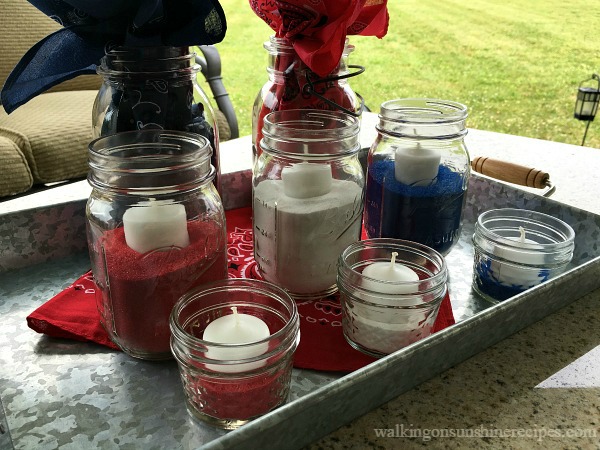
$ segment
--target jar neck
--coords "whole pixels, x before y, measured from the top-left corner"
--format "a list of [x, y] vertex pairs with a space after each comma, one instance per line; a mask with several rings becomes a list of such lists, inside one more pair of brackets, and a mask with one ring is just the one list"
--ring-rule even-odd
[[379, 117], [380, 121], [377, 127], [377, 131], [397, 137], [420, 139], [462, 139], [467, 133], [466, 126], [467, 110], [466, 106], [455, 102], [432, 99], [398, 99], [385, 102], [381, 105], [381, 109]]
[[[283, 83], [287, 78], [302, 76], [310, 76], [312, 81], [321, 78], [317, 75], [299, 58], [290, 41], [284, 38], [279, 38], [271, 36], [269, 41], [265, 42], [263, 46], [268, 51], [268, 62], [267, 71], [272, 82], [279, 83]], [[349, 56], [354, 50], [354, 46], [349, 43], [347, 38], [342, 55], [337, 66], [328, 76], [339, 76], [348, 74], [348, 60]], [[341, 83], [346, 83], [345, 78], [337, 81]]]
[[[351, 244], [341, 254], [338, 261], [338, 281], [342, 290], [360, 294], [365, 301], [377, 304], [382, 292], [389, 292], [390, 287], [398, 287], [410, 285], [410, 289], [406, 289], [404, 294], [394, 294], [394, 301], [401, 305], [405, 301], [409, 301], [414, 308], [421, 306], [426, 307], [428, 302], [423, 303], [419, 301], [412, 303], [416, 295], [428, 295], [431, 300], [441, 301], [446, 292], [447, 287], [448, 271], [446, 262], [442, 255], [430, 247], [419, 243], [387, 238], [378, 238], [374, 239], [367, 239]], [[395, 282], [372, 279], [367, 286], [371, 286], [371, 290], [363, 284], [364, 277], [363, 270], [373, 262], [388, 262], [392, 251], [397, 253], [398, 260], [409, 267], [425, 275], [415, 282]]]
[[152, 130], [144, 130], [120, 133], [99, 138], [90, 143], [88, 153], [90, 170], [88, 176], [88, 181], [93, 188], [108, 192], [144, 196], [158, 196], [166, 194], [191, 192], [211, 182], [215, 175], [215, 169], [210, 165], [211, 148], [207, 139], [196, 134], [174, 131]]
[[272, 154], [283, 155], [289, 158], [303, 161], [332, 159], [345, 157], [356, 154], [360, 148], [359, 137], [360, 123], [357, 118], [341, 112], [310, 110], [284, 110], [270, 113], [265, 117], [262, 131], [263, 138], [260, 144], [263, 151]]
[[173, 47], [164, 46], [160, 47], [116, 47], [106, 53], [97, 69], [97, 73], [108, 79], [130, 78], [134, 76], [146, 77], [189, 78], [194, 77], [200, 69], [199, 65], [192, 64], [192, 60], [195, 54], [187, 47]]

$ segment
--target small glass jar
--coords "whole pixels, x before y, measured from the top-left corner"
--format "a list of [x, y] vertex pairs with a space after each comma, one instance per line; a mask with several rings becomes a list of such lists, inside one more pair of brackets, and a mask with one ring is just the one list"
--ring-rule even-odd
[[362, 111], [361, 102], [348, 83], [348, 78], [360, 73], [350, 74], [349, 68], [359, 66], [348, 66], [348, 58], [354, 47], [346, 42], [339, 64], [331, 73], [324, 78], [317, 75], [308, 68], [299, 57], [288, 39], [271, 36], [269, 41], [263, 44], [269, 55], [267, 71], [270, 79], [263, 85], [254, 102], [252, 116], [252, 142], [254, 159], [260, 155], [261, 150], [259, 145], [262, 138], [262, 130], [265, 116], [270, 112], [294, 109], [312, 109], [338, 111], [360, 115]]
[[459, 238], [470, 170], [469, 155], [465, 145], [467, 109], [464, 105], [454, 102], [430, 99], [399, 99], [382, 103], [377, 129], [378, 135], [369, 152], [367, 165], [368, 169], [364, 225], [369, 238], [387, 237], [414, 241], [431, 247], [444, 255], [448, 254]]
[[493, 302], [505, 300], [542, 283], [560, 274], [573, 258], [575, 231], [566, 223], [554, 217], [534, 211], [519, 209], [507, 208], [486, 211], [478, 217], [473, 238], [474, 251], [473, 289], [484, 298]]
[[357, 154], [359, 150], [359, 119], [342, 113], [307, 110], [289, 110], [270, 113], [265, 117], [261, 147], [263, 151], [255, 164], [253, 174], [253, 200], [254, 256], [259, 270], [264, 279], [288, 290], [295, 298], [316, 298], [336, 292], [336, 261], [342, 250], [360, 238], [363, 203], [364, 177]]
[[86, 207], [88, 244], [94, 278], [97, 286], [96, 297], [102, 323], [111, 339], [124, 351], [134, 357], [154, 360], [171, 358], [169, 316], [172, 308], [181, 295], [202, 283], [227, 278], [226, 235], [224, 211], [218, 194], [212, 183], [215, 171], [210, 162], [211, 147], [205, 137], [190, 133], [156, 130], [143, 130], [110, 135], [91, 141], [89, 148], [89, 182], [93, 188]]
[[398, 350], [430, 335], [432, 331], [442, 301], [447, 293], [447, 284], [448, 272], [446, 263], [441, 254], [426, 246], [413, 242], [393, 239], [378, 238], [364, 240], [350, 245], [339, 257], [337, 280], [342, 307], [343, 329], [346, 340], [356, 349], [372, 356], [381, 357]]
[[145, 129], [158, 129], [184, 131], [196, 133], [208, 139], [213, 149], [212, 164], [216, 168], [215, 184], [220, 193], [219, 140], [215, 114], [207, 97], [197, 81], [200, 66], [191, 63], [195, 53], [189, 51], [189, 47], [118, 47], [107, 52], [97, 69], [97, 73], [102, 76], [103, 81], [94, 103], [92, 117], [93, 138], [121, 132]]
[[[290, 387], [293, 357], [300, 338], [298, 310], [295, 303], [284, 289], [263, 281], [244, 279], [230, 279], [204, 285], [184, 295], [173, 308], [170, 320], [172, 335], [171, 348], [179, 367], [188, 409], [192, 415], [212, 425], [227, 429], [233, 429], [276, 408], [286, 402]], [[210, 328], [211, 340], [204, 340]]]

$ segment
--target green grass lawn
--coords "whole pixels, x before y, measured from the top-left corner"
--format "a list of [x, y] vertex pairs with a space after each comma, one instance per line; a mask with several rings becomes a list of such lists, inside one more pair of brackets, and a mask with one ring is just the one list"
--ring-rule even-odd
[[[580, 145], [586, 124], [573, 118], [576, 93], [580, 82], [595, 72], [600, 74], [600, 3], [580, 0], [496, 0], [447, 1], [389, 0], [390, 26], [387, 36], [380, 40], [374, 37], [349, 37], [356, 50], [350, 57], [350, 63], [364, 65], [367, 72], [350, 80], [353, 89], [363, 95], [372, 111], [378, 111], [382, 101], [405, 97], [427, 97], [458, 101], [467, 105], [470, 111], [468, 122], [469, 127]], [[259, 89], [266, 80], [267, 55], [261, 44], [272, 34], [270, 28], [254, 14], [246, 0], [220, 0], [227, 16], [228, 28], [225, 40], [217, 46], [223, 59], [223, 78], [238, 114], [241, 135], [250, 134], [252, 104]], [[600, 148], [600, 116], [590, 126], [585, 145]]]

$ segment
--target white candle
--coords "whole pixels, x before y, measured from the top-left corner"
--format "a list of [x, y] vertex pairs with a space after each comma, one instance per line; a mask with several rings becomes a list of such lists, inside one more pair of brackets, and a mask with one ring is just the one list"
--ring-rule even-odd
[[428, 148], [417, 142], [416, 146], [406, 147], [396, 147], [395, 152], [395, 177], [398, 182], [408, 185], [417, 186], [427, 186], [435, 182], [438, 172], [441, 159], [441, 155], [440, 151], [434, 148]]
[[[220, 317], [209, 323], [203, 334], [203, 339], [209, 343], [226, 344], [233, 344], [233, 347], [216, 347], [208, 345], [206, 356], [211, 359], [218, 360], [239, 360], [251, 358], [264, 354], [268, 349], [268, 343], [262, 343], [255, 345], [243, 347], [239, 347], [234, 344], [250, 344], [257, 343], [269, 337], [270, 333], [268, 326], [264, 321], [253, 315], [238, 313], [237, 307], [232, 307], [233, 314]], [[239, 364], [234, 367], [222, 365], [206, 365], [218, 371], [231, 372], [238, 372], [252, 369], [263, 366], [265, 361], [257, 361], [252, 363]]]
[[350, 312], [354, 322], [349, 332], [353, 341], [372, 351], [384, 354], [391, 353], [420, 339], [430, 334], [434, 319], [428, 318], [425, 312], [409, 307], [421, 304], [423, 300], [421, 296], [417, 294], [419, 277], [415, 271], [405, 265], [396, 262], [397, 252], [393, 252], [390, 261], [372, 263], [363, 269], [362, 274], [365, 278], [361, 279], [361, 287], [372, 292], [368, 294], [359, 291], [354, 295], [373, 305], [355, 302]]
[[517, 243], [512, 245], [511, 248], [503, 247], [496, 247], [493, 251], [494, 255], [515, 263], [536, 265], [544, 262], [544, 255], [536, 251], [532, 251], [530, 246], [524, 244], [538, 244], [538, 242], [526, 238], [526, 231], [523, 227], [519, 227], [519, 237], [513, 238], [507, 238]]
[[[362, 280], [362, 285], [365, 289], [385, 294], [403, 294], [414, 293], [417, 288], [413, 283], [418, 282], [419, 278], [416, 272], [407, 266], [395, 262], [398, 252], [393, 252], [390, 262], [376, 262], [369, 265], [363, 269], [362, 275], [368, 278]], [[380, 283], [376, 281], [399, 283], [403, 284], [394, 284]]]
[[147, 202], [141, 202], [127, 209], [123, 215], [123, 224], [126, 242], [129, 247], [140, 253], [146, 253], [150, 251], [168, 247], [185, 247], [190, 244], [187, 226], [187, 220], [185, 206], [181, 204], [175, 204], [170, 201], [159, 201], [152, 199]]
[[[540, 270], [533, 268], [519, 267], [500, 261], [493, 261], [490, 268], [495, 279], [501, 284], [509, 286], [521, 286], [525, 288], [531, 287], [540, 283], [544, 278], [540, 276]], [[508, 238], [516, 242], [514, 248], [498, 247], [494, 247], [493, 254], [497, 257], [515, 264], [534, 265], [540, 265], [544, 263], [544, 255], [538, 251], [532, 250], [528, 244], [538, 244], [537, 242], [526, 238], [526, 231], [523, 227], [519, 227], [520, 237]]]
[[283, 169], [281, 176], [283, 183], [285, 196], [302, 199], [315, 197], [324, 195], [330, 192], [332, 188], [332, 180], [333, 180], [331, 168], [329, 164], [321, 164], [302, 162], [290, 166]]

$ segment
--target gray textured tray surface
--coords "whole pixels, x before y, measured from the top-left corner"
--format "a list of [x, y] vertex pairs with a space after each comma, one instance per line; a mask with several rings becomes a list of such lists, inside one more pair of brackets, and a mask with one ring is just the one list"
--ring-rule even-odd
[[[6, 238], [15, 223], [36, 227], [38, 234], [58, 235], [53, 244], [27, 246], [27, 239], [19, 241], [20, 253], [46, 253], [48, 262], [0, 274], [0, 343], [0, 393], [15, 448], [90, 448], [94, 447], [195, 448], [204, 445], [211, 448], [247, 447], [258, 448], [298, 448], [336, 428], [560, 308], [599, 286], [600, 278], [598, 241], [600, 217], [479, 177], [473, 177], [470, 184], [461, 241], [448, 257], [451, 297], [458, 324], [346, 376], [294, 369], [290, 403], [234, 432], [226, 433], [194, 421], [186, 412], [175, 362], [153, 363], [139, 361], [96, 345], [48, 338], [37, 334], [26, 327], [25, 317], [38, 306], [65, 287], [89, 267], [80, 221], [68, 216], [82, 217], [75, 205], [70, 212], [57, 214], [55, 209], [34, 211], [0, 221], [0, 236]], [[475, 217], [484, 210], [507, 206], [538, 210], [558, 217], [572, 225], [576, 233], [575, 255], [568, 271], [559, 277], [500, 304], [493, 305], [478, 298], [471, 292], [472, 248], [470, 241]], [[67, 250], [55, 249], [63, 240]], [[76, 243], [83, 238], [83, 247]]]

